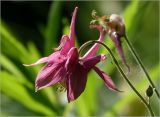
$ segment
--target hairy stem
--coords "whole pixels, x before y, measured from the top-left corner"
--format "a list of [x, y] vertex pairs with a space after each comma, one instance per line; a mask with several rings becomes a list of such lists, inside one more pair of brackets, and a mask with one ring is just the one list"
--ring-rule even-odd
[[98, 43], [102, 45], [106, 48], [110, 55], [117, 68], [123, 77], [132, 89], [141, 100], [145, 105], [148, 109], [151, 115], [154, 116], [154, 114], [151, 108], [151, 107], [147, 102], [141, 95], [137, 90], [132, 84], [125, 74], [121, 67], [120, 66], [118, 62], [114, 56], [112, 52], [108, 46], [103, 43], [99, 41], [89, 41], [85, 43], [79, 48], [79, 52], [80, 54], [82, 50], [86, 47], [91, 44]]
[[128, 39], [126, 35], [124, 37], [128, 46], [129, 47], [131, 52], [132, 52], [132, 54], [141, 68], [144, 72], [147, 78], [155, 92], [158, 98], [160, 99], [160, 95], [159, 95], [158, 91], [155, 86], [148, 73], [146, 69], [142, 63], [141, 59], [139, 57], [136, 52], [131, 43]]

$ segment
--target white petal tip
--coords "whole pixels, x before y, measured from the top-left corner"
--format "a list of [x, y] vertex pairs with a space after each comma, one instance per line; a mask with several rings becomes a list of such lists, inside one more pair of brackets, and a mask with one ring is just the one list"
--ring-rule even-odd
[[121, 92], [125, 92], [117, 89], [116, 89], [116, 91]]
[[32, 65], [23, 64], [23, 66], [30, 66]]
[[35, 92], [38, 92], [40, 90], [37, 86], [35, 89]]
[[125, 92], [123, 91], [122, 91], [116, 88], [112, 89], [114, 88], [108, 88], [111, 90], [118, 92]]
[[104, 54], [102, 54], [101, 57], [101, 61], [105, 60], [106, 59], [106, 55]]

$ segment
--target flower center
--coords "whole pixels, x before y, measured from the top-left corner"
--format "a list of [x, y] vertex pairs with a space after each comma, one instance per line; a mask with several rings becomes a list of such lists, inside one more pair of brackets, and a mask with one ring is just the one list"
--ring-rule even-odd
[[64, 83], [65, 82], [58, 82], [57, 91], [60, 92], [65, 92], [66, 91], [66, 87]]

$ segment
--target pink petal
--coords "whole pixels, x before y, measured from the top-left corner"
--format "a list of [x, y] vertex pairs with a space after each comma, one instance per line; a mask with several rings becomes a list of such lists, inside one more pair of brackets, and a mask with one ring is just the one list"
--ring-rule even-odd
[[66, 60], [65, 68], [68, 70], [66, 71], [74, 69], [74, 67], [78, 62], [78, 57], [79, 57], [77, 48], [73, 47], [72, 47], [68, 53], [67, 58], [67, 62]]
[[87, 69], [91, 69], [93, 67], [99, 62], [106, 59], [106, 56], [103, 54], [100, 55], [95, 57], [93, 57], [89, 58], [80, 60], [80, 63], [84, 65], [83, 66]]
[[61, 37], [63, 38], [63, 42], [64, 44], [61, 50], [61, 54], [63, 55], [67, 55], [67, 54], [71, 47], [71, 43], [69, 38], [70, 37], [66, 36]]
[[48, 62], [53, 63], [58, 63], [64, 61], [65, 58], [66, 60], [66, 57], [62, 55], [61, 55], [59, 51], [52, 53], [50, 56], [46, 57], [44, 57], [40, 59], [34, 63], [29, 65], [25, 64], [22, 65], [27, 66], [32, 66], [44, 63]]
[[64, 55], [68, 55], [67, 54], [71, 47], [71, 43], [69, 37], [67, 35], [63, 35], [61, 39], [59, 47], [53, 49], [56, 51], [60, 51], [60, 54]]
[[44, 57], [40, 59], [34, 63], [29, 65], [25, 64], [22, 65], [26, 66], [32, 66], [40, 64], [47, 62], [48, 62], [48, 57]]
[[67, 75], [67, 80], [66, 84], [67, 88], [67, 94], [68, 102], [70, 102], [76, 99], [81, 95], [85, 88], [87, 80], [87, 73], [88, 71], [84, 69], [82, 65], [78, 64], [77, 65], [74, 70]]
[[68, 41], [69, 39], [70, 38], [66, 35], [63, 35], [61, 38], [61, 40], [59, 46], [59, 47], [53, 49], [56, 51], [62, 50], [61, 49], [65, 44], [67, 39]]
[[67, 35], [63, 35], [61, 39], [61, 41], [59, 47], [54, 49], [56, 51], [61, 51], [62, 56], [63, 55], [67, 55], [67, 54], [71, 47], [74, 47], [75, 41], [74, 36], [75, 38], [75, 24], [76, 16], [78, 8], [79, 7], [76, 7], [73, 13], [73, 14], [70, 27], [70, 31], [69, 38]]
[[48, 62], [53, 63], [59, 63], [65, 60], [67, 58], [63, 55], [61, 55], [59, 51], [52, 53], [48, 58]]
[[95, 66], [93, 69], [97, 72], [97, 73], [104, 81], [106, 86], [110, 89], [115, 91], [119, 91], [116, 87], [114, 83], [110, 77], [104, 72], [99, 69], [99, 68]]
[[74, 36], [75, 38], [75, 24], [76, 16], [78, 8], [79, 7], [75, 7], [72, 18], [70, 28], [70, 32], [69, 36], [71, 43], [71, 47], [74, 47], [75, 41]]
[[[96, 53], [99, 48], [100, 45], [97, 43], [95, 44], [91, 47], [91, 48], [82, 58], [86, 59], [85, 58], [93, 57]], [[90, 28], [95, 28], [99, 30], [100, 34], [100, 36], [98, 40], [99, 41], [103, 42], [104, 40], [104, 32], [101, 26], [95, 25], [91, 25]]]
[[120, 37], [121, 38], [116, 32], [110, 32], [110, 36], [113, 42], [114, 42], [120, 56], [123, 62], [127, 67], [130, 72], [130, 69], [128, 65], [127, 64], [123, 50], [121, 43]]
[[36, 84], [35, 82], [36, 86], [36, 89], [39, 90], [43, 88], [48, 87], [57, 83], [61, 81], [65, 76], [65, 70], [63, 66], [63, 63], [57, 63], [59, 64], [55, 64], [51, 65], [52, 64], [47, 64], [39, 73], [36, 79]]

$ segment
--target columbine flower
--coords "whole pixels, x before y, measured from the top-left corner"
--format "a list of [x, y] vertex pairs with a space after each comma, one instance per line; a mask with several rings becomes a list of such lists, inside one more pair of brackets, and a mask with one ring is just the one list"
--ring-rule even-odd
[[[70, 33], [69, 37], [65, 35], [63, 36], [62, 37], [59, 48], [54, 49], [57, 51], [47, 57], [44, 57], [40, 59], [36, 62], [30, 65], [25, 65], [28, 66], [32, 66], [43, 63], [47, 63], [38, 74], [37, 76], [35, 85], [37, 90], [54, 85], [59, 83], [64, 86], [67, 90], [67, 94], [68, 102], [72, 101], [78, 98], [84, 90], [86, 85], [88, 72], [92, 69], [94, 69], [97, 73], [104, 81], [106, 86], [111, 89], [114, 90], [118, 91], [110, 77], [102, 71], [97, 67], [95, 65], [99, 62], [105, 59], [105, 55], [94, 56], [99, 46], [98, 44], [93, 45], [93, 46], [83, 57], [79, 57], [78, 49], [74, 47], [74, 36], [75, 34], [74, 29], [75, 21], [77, 10], [79, 8], [76, 7], [73, 14], [70, 29]], [[100, 34], [99, 41], [103, 41], [104, 37], [104, 33], [101, 27], [99, 26], [94, 25], [90, 27], [93, 28], [97, 28], [100, 32]]]
[[104, 29], [108, 34], [114, 43], [117, 49], [119, 54], [122, 59], [122, 60], [127, 67], [129, 68], [126, 61], [123, 50], [121, 42], [121, 38], [125, 36], [125, 25], [123, 20], [119, 15], [113, 14], [109, 17], [105, 16], [100, 17], [96, 15], [96, 11], [94, 9], [92, 12], [92, 17], [96, 20], [93, 20], [90, 22], [94, 24], [97, 20], [98, 22]]
[[58, 48], [54, 48], [55, 52], [50, 55], [51, 56], [45, 57], [44, 57], [40, 59], [36, 62], [32, 64], [28, 65], [23, 64], [26, 66], [32, 66], [44, 63], [47, 63], [45, 67], [43, 67], [41, 71], [38, 74], [35, 83], [36, 91], [49, 86], [56, 84], [58, 82], [62, 82], [63, 77], [66, 77], [64, 76], [65, 70], [64, 66], [67, 58], [67, 54], [72, 47], [74, 47], [75, 42], [74, 38], [75, 34], [75, 24], [76, 16], [78, 8], [79, 7], [76, 7], [73, 13], [73, 14], [70, 27], [70, 32], [69, 36], [65, 35], [62, 36], [59, 47]]

